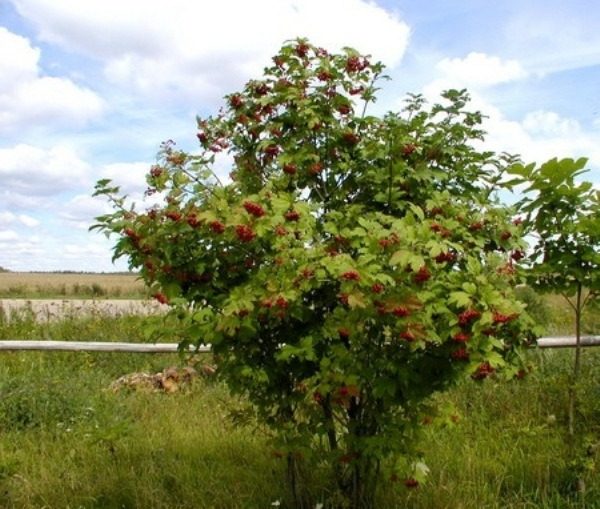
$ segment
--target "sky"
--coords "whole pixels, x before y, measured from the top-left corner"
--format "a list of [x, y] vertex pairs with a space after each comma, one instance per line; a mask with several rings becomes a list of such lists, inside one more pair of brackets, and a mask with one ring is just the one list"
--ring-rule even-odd
[[127, 269], [125, 260], [112, 264], [111, 239], [87, 230], [97, 216], [107, 211], [106, 202], [91, 197], [96, 180], [109, 177], [134, 199], [141, 200], [145, 186], [144, 176], [163, 140], [172, 139], [184, 150], [196, 150], [196, 117], [217, 113], [224, 95], [240, 89], [249, 79], [258, 78], [285, 41], [301, 36], [334, 52], [348, 45], [385, 63], [390, 80], [384, 83], [374, 113], [400, 109], [407, 92], [420, 93], [433, 102], [445, 88], [467, 88], [472, 96], [472, 107], [486, 114], [487, 149], [520, 154], [524, 161], [541, 163], [553, 157], [589, 157], [587, 179], [600, 186], [600, 3], [595, 0], [504, 0], [498, 3], [485, 0], [231, 0], [0, 0], [0, 266], [15, 271], [65, 270], [107, 272]]

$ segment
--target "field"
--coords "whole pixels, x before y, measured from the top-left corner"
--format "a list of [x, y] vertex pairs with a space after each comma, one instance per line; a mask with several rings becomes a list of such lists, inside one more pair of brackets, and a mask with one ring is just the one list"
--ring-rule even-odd
[[[0, 353], [0, 508], [267, 508], [285, 504], [284, 461], [274, 457], [267, 432], [247, 414], [245, 401], [231, 397], [217, 377], [198, 375], [191, 384], [170, 391], [125, 387], [114, 391], [110, 385], [122, 375], [141, 372], [156, 373], [172, 366], [192, 366], [200, 373], [211, 357], [186, 358], [173, 355], [43, 352]], [[584, 471], [586, 494], [574, 493], [571, 483], [580, 471], [570, 463], [566, 438], [566, 381], [571, 362], [572, 351], [531, 351], [530, 356], [534, 371], [523, 380], [509, 383], [465, 381], [441, 398], [443, 404], [454, 404], [456, 418], [446, 426], [424, 426], [423, 454], [431, 470], [430, 482], [413, 491], [387, 478], [379, 495], [378, 508], [451, 509], [600, 508], [600, 476], [596, 470]], [[30, 312], [17, 312], [9, 319], [0, 312], [0, 338], [119, 341], [146, 341], [143, 330], [148, 320], [161, 321], [161, 317], [120, 316], [64, 314], [62, 319], [39, 323]], [[590, 433], [590, 451], [582, 455], [591, 469], [600, 433], [600, 348], [585, 350], [580, 425]], [[555, 333], [570, 333], [566, 311], [550, 298], [549, 305], [539, 301], [539, 313], [546, 313], [549, 329]], [[309, 483], [318, 501], [326, 497], [330, 486], [316, 468]], [[588, 332], [599, 333], [597, 313], [588, 314]]]
[[147, 297], [147, 292], [136, 274], [100, 274], [78, 273], [34, 273], [0, 272], [0, 298], [141, 298]]

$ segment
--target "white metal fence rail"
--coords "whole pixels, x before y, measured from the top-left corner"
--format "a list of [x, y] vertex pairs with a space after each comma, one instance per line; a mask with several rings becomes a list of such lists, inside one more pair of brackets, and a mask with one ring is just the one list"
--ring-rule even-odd
[[[36, 340], [0, 340], [0, 351], [21, 351], [25, 350], [50, 351], [124, 352], [137, 353], [174, 353], [178, 351], [178, 345], [174, 343], [138, 343], [116, 342], [95, 342]], [[537, 339], [537, 346], [541, 348], [555, 348], [576, 347], [576, 342], [574, 336], [562, 336], [560, 337], [545, 337]], [[585, 347], [594, 346], [600, 346], [600, 336], [583, 336], [580, 344]], [[196, 352], [205, 353], [210, 352], [210, 346], [202, 346], [198, 348], [190, 345], [189, 352]]]

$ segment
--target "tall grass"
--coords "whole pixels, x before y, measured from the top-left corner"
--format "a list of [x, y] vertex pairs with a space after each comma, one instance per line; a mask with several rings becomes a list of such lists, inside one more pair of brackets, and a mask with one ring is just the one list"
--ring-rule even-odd
[[[0, 508], [268, 508], [279, 502], [285, 506], [284, 461], [272, 455], [268, 433], [251, 418], [238, 419], [247, 404], [231, 396], [217, 379], [200, 377], [189, 387], [172, 394], [139, 390], [109, 391], [110, 383], [122, 375], [134, 372], [157, 372], [168, 366], [210, 361], [209, 357], [194, 359], [171, 355], [47, 352], [0, 352]], [[431, 472], [429, 483], [412, 490], [386, 476], [378, 497], [378, 507], [427, 509], [540, 508], [551, 509], [600, 508], [600, 474], [589, 470], [585, 496], [572, 491], [574, 468], [570, 463], [566, 439], [565, 390], [571, 351], [530, 351], [529, 360], [535, 370], [523, 380], [503, 384], [492, 379], [479, 384], [468, 379], [440, 397], [440, 403], [454, 405], [457, 423], [423, 428], [422, 452]], [[144, 341], [144, 317], [72, 317], [40, 324], [26, 313], [0, 321], [0, 338]], [[597, 440], [600, 435], [600, 348], [585, 351], [580, 427]], [[327, 500], [330, 488], [316, 465], [309, 480], [317, 500]]]

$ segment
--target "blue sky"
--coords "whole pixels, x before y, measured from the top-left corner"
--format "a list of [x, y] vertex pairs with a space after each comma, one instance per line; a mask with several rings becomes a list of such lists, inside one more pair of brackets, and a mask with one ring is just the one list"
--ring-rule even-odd
[[0, 0], [0, 266], [15, 270], [122, 270], [126, 265], [111, 263], [110, 241], [87, 231], [95, 216], [105, 212], [105, 203], [91, 198], [96, 179], [112, 178], [135, 198], [140, 199], [144, 188], [144, 174], [162, 141], [171, 137], [187, 150], [195, 147], [195, 116], [216, 113], [224, 96], [258, 75], [284, 41], [302, 35], [331, 50], [350, 45], [385, 62], [392, 80], [384, 84], [376, 110], [380, 112], [399, 109], [406, 92], [420, 92], [432, 100], [445, 88], [468, 88], [473, 98], [473, 107], [487, 114], [488, 148], [520, 154], [525, 160], [542, 162], [552, 157], [589, 157], [589, 179], [600, 185], [600, 4], [594, 0], [555, 1], [418, 0], [262, 0], [248, 1], [134, 0]]

